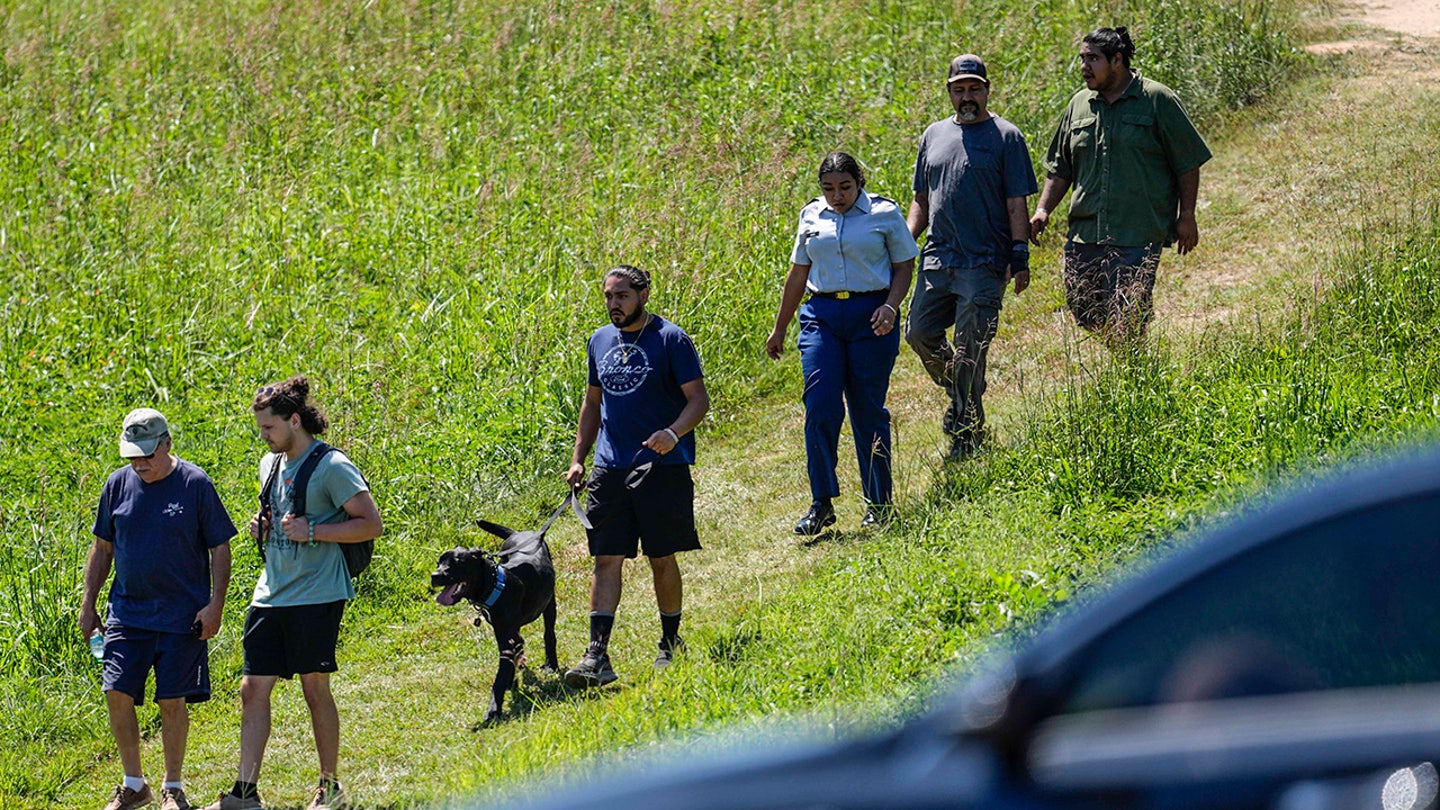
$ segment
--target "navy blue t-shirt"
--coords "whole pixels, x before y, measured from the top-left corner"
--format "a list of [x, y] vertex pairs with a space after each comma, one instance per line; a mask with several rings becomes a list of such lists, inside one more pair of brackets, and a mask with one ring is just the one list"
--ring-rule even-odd
[[1006, 199], [1031, 195], [1037, 191], [1037, 180], [1023, 135], [1014, 125], [997, 115], [978, 123], [958, 123], [953, 116], [930, 125], [920, 139], [913, 183], [915, 192], [928, 194], [929, 208], [928, 238], [922, 254], [922, 269], [1002, 267], [1008, 266], [1012, 241]]
[[109, 592], [109, 620], [125, 626], [160, 632], [189, 633], [197, 613], [209, 602], [211, 593], [209, 549], [226, 543], [238, 533], [209, 478], [198, 466], [178, 458], [175, 470], [156, 483], [145, 483], [129, 465], [111, 473], [102, 491], [93, 531], [94, 535], [114, 545], [114, 579]]
[[[601, 425], [595, 448], [594, 465], [598, 467], [623, 468], [630, 467], [645, 441], [656, 431], [669, 427], [685, 407], [686, 399], [681, 386], [703, 376], [698, 354], [690, 337], [678, 326], [654, 314], [652, 322], [638, 333], [624, 333], [614, 325], [601, 326], [590, 338], [587, 348], [589, 385], [602, 388]], [[674, 449], [660, 459], [663, 464], [695, 464], [694, 433], [683, 435]]]

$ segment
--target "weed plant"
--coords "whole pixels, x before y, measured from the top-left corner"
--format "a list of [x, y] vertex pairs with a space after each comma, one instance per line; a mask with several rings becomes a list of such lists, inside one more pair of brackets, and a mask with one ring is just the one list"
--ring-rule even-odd
[[[246, 407], [256, 386], [299, 372], [310, 375], [335, 422], [330, 437], [369, 473], [389, 529], [348, 622], [375, 629], [406, 620], [425, 599], [423, 571], [481, 506], [533, 512], [568, 454], [583, 377], [583, 338], [603, 320], [596, 288], [606, 266], [626, 260], [656, 274], [654, 309], [684, 325], [699, 343], [716, 406], [706, 432], [717, 440], [767, 402], [799, 389], [793, 365], [771, 366], [759, 350], [777, 300], [796, 211], [814, 192], [813, 168], [826, 150], [848, 148], [869, 165], [872, 190], [905, 200], [915, 139], [926, 123], [949, 113], [940, 84], [947, 59], [965, 49], [985, 54], [996, 80], [996, 110], [1020, 124], [1039, 152], [1062, 102], [1077, 86], [1074, 38], [1098, 23], [1126, 22], [1135, 30], [1147, 73], [1187, 89], [1197, 118], [1256, 100], [1293, 65], [1287, 7], [1266, 3], [1109, 4], [1098, 11], [1067, 2], [950, 4], [915, 0], [768, 5], [747, 2], [311, 3], [55, 0], [0, 8], [0, 88], [5, 95], [0, 162], [0, 738], [12, 754], [0, 768], [0, 793], [47, 805], [107, 747], [95, 671], [72, 625], [96, 496], [115, 459], [116, 425], [132, 406], [156, 405], [175, 423], [177, 453], [210, 471], [239, 524], [253, 510], [259, 448]], [[1129, 440], [1062, 436], [1101, 406], [1088, 397], [1141, 367], [1077, 384], [1049, 429], [1080, 466], [1055, 489], [1085, 498], [1140, 498], [1161, 474], [1158, 454], [1125, 482], [1118, 467], [1093, 482], [1084, 448]], [[811, 705], [836, 686], [815, 686], [813, 667], [798, 682], [776, 682], [762, 703], [719, 700], [704, 720]], [[236, 627], [258, 560], [240, 541], [226, 623]], [[984, 586], [1032, 605], [1031, 578], [999, 574]], [[1011, 479], [1029, 486], [1050, 469], [1036, 450], [1025, 468], [1017, 450]], [[238, 650], [227, 641], [215, 648], [217, 683], [238, 671]], [[1268, 396], [1329, 402], [1334, 389], [1275, 390]], [[1329, 412], [1317, 429], [1334, 442], [1353, 418]], [[937, 627], [992, 607], [937, 607]], [[1163, 383], [1181, 370], [1160, 360], [1147, 374]]]

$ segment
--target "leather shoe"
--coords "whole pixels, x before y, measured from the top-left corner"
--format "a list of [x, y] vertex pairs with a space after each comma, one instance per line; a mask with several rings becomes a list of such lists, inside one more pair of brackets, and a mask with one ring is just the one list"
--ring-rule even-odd
[[860, 525], [864, 528], [885, 528], [894, 520], [894, 510], [891, 504], [872, 504], [868, 506]]
[[797, 523], [794, 529], [795, 534], [805, 536], [812, 536], [820, 534], [824, 528], [836, 523], [836, 517], [831, 503], [827, 500], [814, 500], [807, 512]]

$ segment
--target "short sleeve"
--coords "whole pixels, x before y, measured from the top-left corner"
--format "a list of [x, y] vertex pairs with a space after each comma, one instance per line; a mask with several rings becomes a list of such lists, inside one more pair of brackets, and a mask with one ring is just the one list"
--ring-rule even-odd
[[1006, 198], [1024, 197], [1036, 193], [1038, 187], [1033, 165], [1023, 136], [1017, 129], [1005, 135], [1003, 158], [1004, 164], [1004, 175], [1003, 179]]
[[672, 374], [677, 384], [683, 385], [703, 377], [703, 372], [697, 350], [691, 338], [682, 331], [676, 329], [677, 334], [669, 347], [668, 355]]
[[1071, 161], [1070, 146], [1068, 138], [1068, 132], [1071, 119], [1071, 110], [1073, 105], [1067, 105], [1057, 125], [1044, 160], [1044, 166], [1048, 174], [1054, 175], [1069, 181], [1074, 180], [1074, 173]]
[[[337, 507], [341, 507], [358, 493], [370, 490], [369, 486], [357, 466], [343, 452], [333, 451], [328, 458], [330, 468], [325, 478], [325, 489], [327, 496]], [[308, 508], [307, 512], [314, 511]]]
[[926, 167], [926, 141], [923, 134], [919, 140], [912, 184], [912, 189], [916, 194], [929, 194], [928, 171]]
[[113, 509], [112, 507], [114, 495], [113, 488], [113, 479], [109, 479], [102, 489], [100, 499], [97, 507], [95, 521], [92, 532], [98, 538], [113, 543], [115, 538], [114, 527], [112, 516]]
[[238, 534], [236, 527], [223, 504], [213, 483], [208, 477], [202, 477], [198, 499], [201, 537], [207, 548], [213, 548], [227, 543]]
[[1179, 101], [1173, 94], [1160, 93], [1155, 95], [1155, 109], [1160, 131], [1161, 141], [1174, 174], [1182, 175], [1200, 167], [1212, 157], [1210, 150]]
[[806, 248], [811, 233], [807, 223], [806, 212], [803, 208], [798, 218], [794, 242], [790, 258], [791, 264], [810, 266], [812, 262]]
[[594, 350], [594, 336], [587, 343], [586, 352], [588, 373], [587, 378], [589, 387], [600, 387], [601, 383], [598, 372], [598, 368]]
[[907, 223], [897, 207], [893, 212], [893, 216], [887, 216], [885, 232], [886, 245], [891, 265], [915, 259], [919, 254], [916, 240], [911, 234]]

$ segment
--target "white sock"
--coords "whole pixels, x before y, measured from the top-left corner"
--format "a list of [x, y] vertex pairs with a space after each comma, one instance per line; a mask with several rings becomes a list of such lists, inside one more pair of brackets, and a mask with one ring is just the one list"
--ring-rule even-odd
[[164, 781], [162, 785], [162, 789], [175, 790], [183, 790], [183, 781]]
[[146, 781], [143, 775], [134, 777], [127, 775], [123, 779], [123, 783], [125, 787], [137, 792], [143, 790], [146, 785]]

